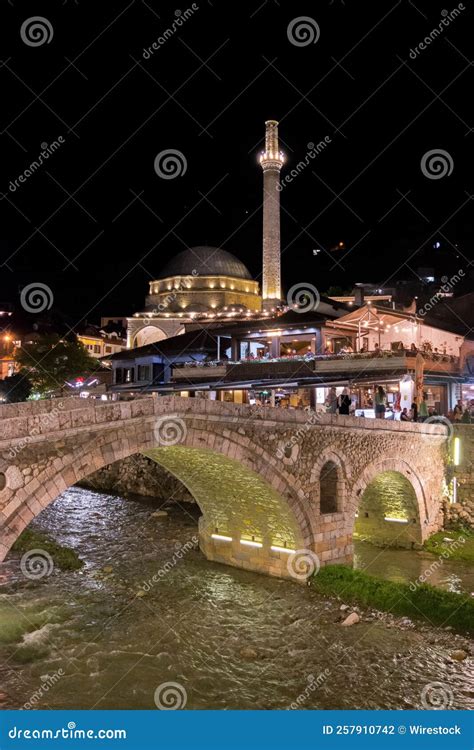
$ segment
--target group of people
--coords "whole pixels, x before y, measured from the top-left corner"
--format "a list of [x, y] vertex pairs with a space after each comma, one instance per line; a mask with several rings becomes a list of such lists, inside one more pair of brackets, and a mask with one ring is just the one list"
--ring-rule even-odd
[[[350, 415], [355, 411], [355, 404], [351, 398], [350, 391], [346, 386], [338, 396], [336, 387], [330, 387], [325, 403], [326, 412], [331, 414]], [[423, 400], [418, 404], [413, 400], [410, 410], [405, 406], [400, 413], [400, 421], [409, 422], [423, 422], [434, 416], [438, 416], [438, 413], [434, 407], [428, 405], [427, 394], [423, 394]], [[464, 405], [460, 399], [454, 408], [447, 416], [452, 422], [474, 424], [474, 398]], [[373, 408], [377, 419], [385, 419], [386, 412], [389, 407], [386, 391], [380, 384], [375, 391], [374, 398], [370, 400], [369, 407]]]
[[351, 411], [351, 398], [349, 389], [346, 386], [338, 397], [336, 387], [330, 387], [326, 402], [326, 412], [332, 414], [349, 415]]

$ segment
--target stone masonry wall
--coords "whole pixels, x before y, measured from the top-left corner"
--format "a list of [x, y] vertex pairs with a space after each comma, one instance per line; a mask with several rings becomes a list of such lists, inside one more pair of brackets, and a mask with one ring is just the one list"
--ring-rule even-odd
[[474, 425], [454, 425], [454, 433], [453, 437], [459, 437], [461, 445], [461, 462], [459, 466], [454, 468], [454, 475], [457, 479], [457, 501], [454, 505], [446, 501], [445, 504], [445, 523], [446, 527], [457, 527], [461, 525], [466, 525], [474, 529]]
[[161, 466], [154, 461], [141, 454], [137, 454], [123, 459], [102, 468], [82, 480], [79, 485], [99, 491], [112, 492], [120, 494], [132, 494], [153, 497], [163, 501], [173, 501], [179, 503], [186, 502], [195, 503], [194, 499], [184, 485]]
[[[445, 468], [446, 428], [440, 425], [393, 422], [325, 414], [316, 420], [306, 412], [283, 410], [168, 396], [159, 398], [148, 397], [126, 402], [75, 405], [66, 402], [60, 410], [47, 412], [10, 409], [0, 422], [0, 559], [4, 558], [11, 544], [34, 517], [68, 487], [81, 481], [93, 472], [130, 456], [172, 444], [221, 455], [253, 472], [272, 488], [293, 518], [298, 531], [297, 544], [318, 554], [322, 565], [333, 562], [351, 562], [354, 517], [364, 491], [371, 481], [382, 472], [397, 471], [410, 480], [416, 495], [422, 541], [442, 526], [442, 487]], [[320, 474], [329, 459], [338, 466], [338, 487], [341, 500], [339, 512], [320, 515]], [[246, 519], [256, 517], [255, 501], [249, 499], [248, 506], [232, 520], [236, 532], [244, 532]], [[263, 573], [278, 574], [265, 546], [260, 560], [248, 561]], [[202, 508], [208, 528], [214, 527], [214, 507], [206, 508], [204, 495]], [[261, 532], [266, 546], [273, 543], [270, 535], [262, 527]]]

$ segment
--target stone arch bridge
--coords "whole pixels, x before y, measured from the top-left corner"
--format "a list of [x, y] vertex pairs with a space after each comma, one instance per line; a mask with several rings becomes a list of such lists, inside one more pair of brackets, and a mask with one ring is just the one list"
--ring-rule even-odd
[[202, 510], [199, 531], [201, 549], [208, 559], [277, 576], [305, 579], [317, 557], [318, 564], [352, 562], [354, 520], [367, 487], [390, 472], [410, 486], [414, 503], [404, 523], [392, 523], [406, 543], [420, 543], [442, 525], [441, 507], [447, 443], [445, 425], [415, 424], [330, 415], [317, 416], [312, 412], [253, 407], [194, 398], [146, 396], [129, 401], [99, 402], [74, 398], [0, 406], [0, 560], [4, 559], [14, 541], [24, 528], [64, 490], [104, 466], [140, 452], [158, 462], [185, 484]]

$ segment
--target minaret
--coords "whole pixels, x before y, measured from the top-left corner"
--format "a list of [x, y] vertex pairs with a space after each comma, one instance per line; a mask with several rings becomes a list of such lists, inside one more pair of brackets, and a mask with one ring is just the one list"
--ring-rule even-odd
[[270, 309], [281, 303], [281, 275], [280, 242], [280, 201], [279, 174], [284, 161], [283, 153], [279, 151], [278, 136], [278, 121], [270, 120], [265, 123], [266, 128], [265, 137], [265, 151], [259, 156], [264, 175], [263, 226], [263, 274], [262, 293], [264, 309]]

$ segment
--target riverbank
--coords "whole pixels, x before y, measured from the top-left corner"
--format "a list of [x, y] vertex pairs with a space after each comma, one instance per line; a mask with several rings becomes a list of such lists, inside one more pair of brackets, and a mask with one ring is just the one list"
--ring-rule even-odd
[[461, 633], [474, 633], [474, 598], [442, 590], [426, 584], [402, 583], [384, 580], [360, 571], [339, 565], [331, 565], [323, 568], [311, 578], [310, 584], [313, 589], [321, 594], [339, 597], [344, 603], [353, 602], [378, 609], [396, 615], [404, 616], [440, 627], [450, 627]]
[[434, 534], [425, 542], [423, 546], [425, 550], [433, 554], [447, 559], [463, 561], [474, 565], [474, 533], [469, 530], [455, 531], [441, 531]]

